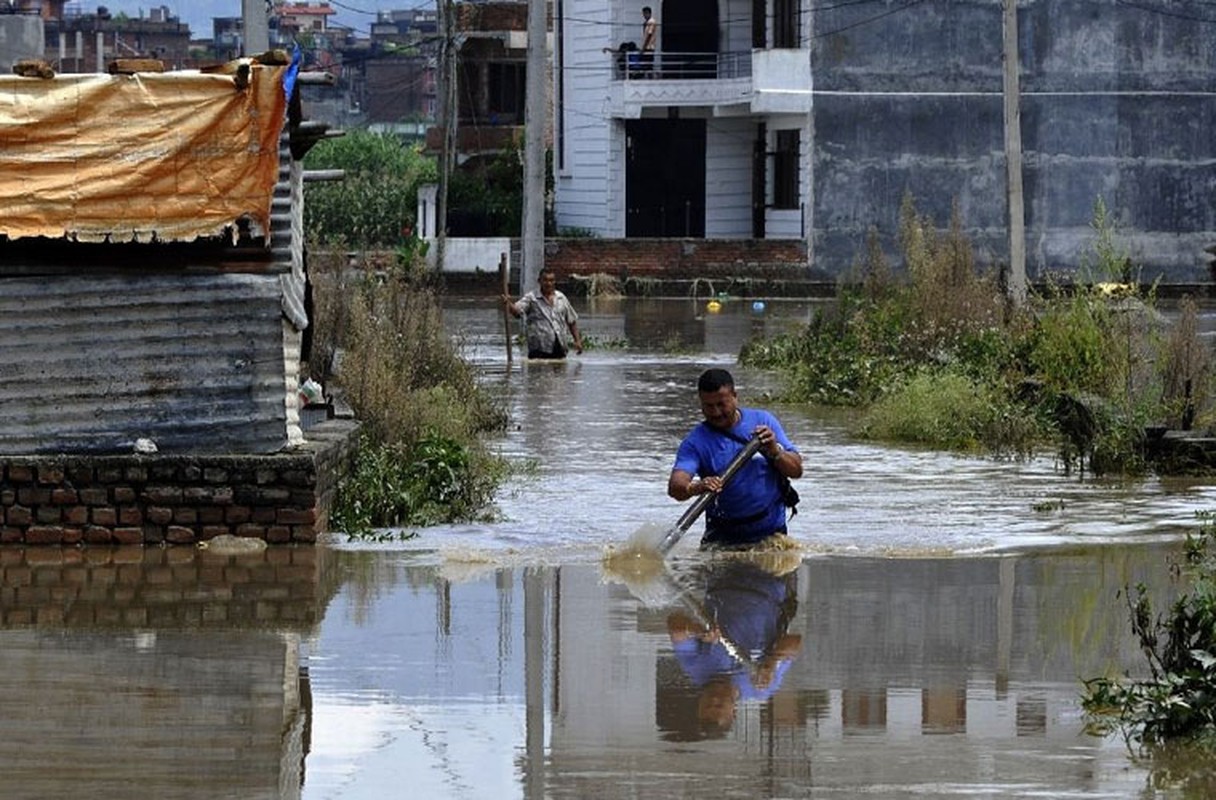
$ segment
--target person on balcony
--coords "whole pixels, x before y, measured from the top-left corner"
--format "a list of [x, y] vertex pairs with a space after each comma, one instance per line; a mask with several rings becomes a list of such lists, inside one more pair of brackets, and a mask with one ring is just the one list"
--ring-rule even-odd
[[636, 43], [632, 41], [623, 42], [617, 49], [605, 47], [602, 52], [615, 55], [616, 77], [622, 80], [628, 72], [631, 78], [638, 72], [638, 48]]
[[642, 8], [643, 22], [643, 33], [641, 46], [640, 67], [647, 77], [653, 77], [654, 61], [657, 44], [657, 32], [658, 24], [652, 15], [652, 8], [647, 6]]

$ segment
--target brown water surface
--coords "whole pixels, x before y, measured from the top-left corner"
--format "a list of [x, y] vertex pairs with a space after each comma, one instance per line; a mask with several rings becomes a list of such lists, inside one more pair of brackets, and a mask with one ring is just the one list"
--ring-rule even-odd
[[675, 445], [698, 417], [692, 381], [707, 364], [735, 368], [744, 404], [759, 401], [774, 379], [733, 365], [743, 339], [805, 320], [810, 304], [772, 301], [760, 312], [733, 300], [717, 315], [690, 301], [636, 301], [584, 310], [583, 329], [601, 340], [628, 336], [632, 348], [594, 350], [563, 365], [505, 365], [501, 317], [492, 303], [452, 300], [448, 324], [511, 412], [512, 427], [495, 445], [523, 468], [500, 493], [497, 522], [437, 527], [393, 544], [327, 543], [226, 558], [191, 549], [0, 549], [0, 798], [476, 798], [1199, 797], [1208, 795], [1197, 770], [1185, 771], [1199, 786], [1156, 786], [1163, 774], [1130, 757], [1121, 739], [1086, 736], [1079, 701], [1082, 678], [1143, 668], [1118, 590], [1142, 581], [1161, 602], [1170, 596], [1169, 560], [1197, 510], [1212, 508], [1216, 486], [1196, 481], [1101, 482], [1062, 476], [1050, 457], [1016, 464], [852, 441], [842, 420], [799, 408], [774, 407], [809, 466], [790, 533], [802, 550], [756, 558], [708, 558], [697, 552], [695, 527], [664, 563], [622, 573], [608, 560], [639, 528], [672, 525], [683, 508], [663, 493]]

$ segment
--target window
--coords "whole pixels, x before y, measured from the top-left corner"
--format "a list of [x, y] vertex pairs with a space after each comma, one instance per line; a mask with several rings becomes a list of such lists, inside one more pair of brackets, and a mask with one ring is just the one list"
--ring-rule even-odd
[[800, 0], [774, 0], [773, 27], [773, 48], [800, 48]]
[[799, 207], [799, 168], [800, 130], [793, 129], [776, 131], [776, 148], [773, 161], [773, 207], [779, 209], [795, 209]]
[[488, 112], [504, 122], [522, 121], [524, 116], [525, 86], [526, 64], [514, 62], [490, 62], [488, 69]]

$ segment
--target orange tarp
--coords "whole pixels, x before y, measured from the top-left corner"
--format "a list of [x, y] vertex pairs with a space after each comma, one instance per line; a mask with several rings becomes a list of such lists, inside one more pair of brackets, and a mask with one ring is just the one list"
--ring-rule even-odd
[[63, 75], [48, 79], [0, 76], [0, 233], [12, 238], [39, 236], [94, 241], [185, 241], [221, 233], [243, 215], [250, 217], [267, 233], [272, 195], [279, 171], [279, 141], [285, 117], [284, 68], [253, 65], [248, 87], [238, 90], [231, 75], [177, 72], [124, 75]]

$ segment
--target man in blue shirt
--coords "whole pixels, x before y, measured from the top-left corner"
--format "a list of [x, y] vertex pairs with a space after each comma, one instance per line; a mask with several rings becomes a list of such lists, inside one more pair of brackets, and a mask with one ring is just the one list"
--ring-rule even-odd
[[[786, 534], [786, 503], [788, 480], [799, 478], [803, 472], [802, 457], [785, 434], [777, 418], [768, 411], [739, 407], [732, 375], [724, 369], [714, 368], [701, 373], [697, 388], [704, 421], [691, 431], [680, 444], [669, 480], [668, 495], [682, 502], [696, 495], [712, 492], [718, 495], [706, 510], [706, 530], [701, 542], [702, 548], [749, 549], [776, 534]], [[761, 449], [725, 485], [719, 476], [752, 436], [759, 437]]]

